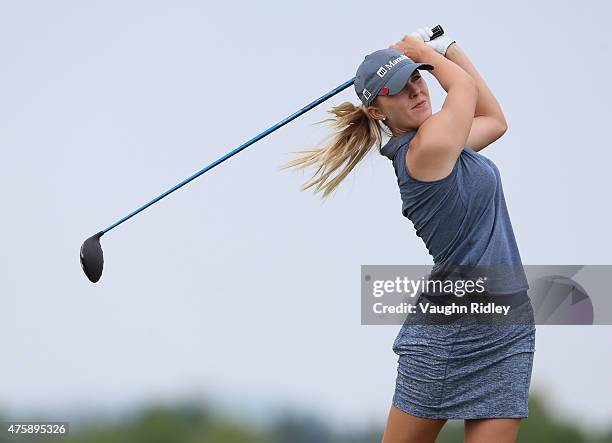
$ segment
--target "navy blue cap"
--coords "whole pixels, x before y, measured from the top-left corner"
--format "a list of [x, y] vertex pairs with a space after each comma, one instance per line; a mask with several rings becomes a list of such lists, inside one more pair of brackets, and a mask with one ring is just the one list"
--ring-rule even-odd
[[354, 86], [357, 94], [364, 105], [370, 105], [377, 95], [393, 95], [401, 92], [408, 80], [416, 69], [434, 70], [434, 66], [424, 63], [416, 63], [399, 50], [392, 48], [386, 48], [366, 55], [363, 61], [358, 68], [355, 78]]

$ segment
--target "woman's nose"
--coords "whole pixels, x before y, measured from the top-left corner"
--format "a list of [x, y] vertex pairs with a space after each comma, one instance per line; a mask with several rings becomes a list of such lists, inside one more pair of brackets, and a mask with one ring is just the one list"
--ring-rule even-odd
[[410, 98], [411, 97], [417, 97], [420, 93], [420, 89], [417, 85], [409, 83], [407, 86]]

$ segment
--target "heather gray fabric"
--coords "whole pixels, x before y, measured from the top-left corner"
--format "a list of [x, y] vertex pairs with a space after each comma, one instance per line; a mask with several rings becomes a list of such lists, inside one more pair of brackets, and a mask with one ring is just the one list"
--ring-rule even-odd
[[[458, 315], [447, 324], [425, 324], [418, 316], [408, 316], [393, 344], [393, 350], [399, 357], [393, 404], [401, 410], [416, 416], [435, 419], [528, 418], [528, 397], [535, 347], [535, 327], [534, 323], [502, 325], [480, 324], [474, 314]], [[529, 286], [524, 272], [507, 210], [499, 172], [493, 161], [465, 146], [451, 173], [443, 179], [427, 182], [409, 176], [405, 162], [408, 145], [417, 131], [411, 131], [398, 137], [392, 137], [381, 152], [393, 161], [402, 200], [402, 212], [412, 223], [434, 259], [434, 270], [449, 265], [489, 265], [499, 263], [510, 264], [510, 270], [487, 286], [494, 297], [511, 297], [518, 302], [511, 312], [518, 317], [533, 317], [533, 309], [527, 293]], [[417, 303], [436, 299], [420, 293]]]
[[[474, 314], [466, 314], [447, 325], [404, 324], [393, 345], [393, 350], [399, 357], [393, 404], [400, 410], [416, 416], [434, 419], [525, 418], [529, 415], [528, 398], [535, 348], [535, 336], [536, 330], [534, 325], [496, 325], [478, 324]], [[514, 310], [514, 316], [532, 315], [533, 311], [528, 296], [524, 293], [526, 302]], [[413, 322], [419, 323], [417, 318], [411, 318]]]
[[471, 266], [475, 268], [474, 275], [481, 271], [488, 277], [486, 288], [488, 292], [503, 294], [520, 292], [529, 288], [507, 209], [499, 171], [491, 160], [468, 147], [464, 148], [451, 173], [443, 179], [427, 182], [417, 180], [408, 174], [405, 160], [410, 141], [417, 133], [413, 130], [391, 139], [382, 149], [382, 154], [392, 159], [398, 182], [402, 203], [402, 212], [413, 224], [418, 236], [422, 238], [434, 262], [432, 273], [455, 266]]

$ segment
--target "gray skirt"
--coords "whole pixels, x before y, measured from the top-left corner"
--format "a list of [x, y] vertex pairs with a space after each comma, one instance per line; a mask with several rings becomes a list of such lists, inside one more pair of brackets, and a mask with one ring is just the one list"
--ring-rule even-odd
[[[528, 398], [535, 347], [535, 327], [532, 307], [527, 292], [517, 294], [489, 296], [511, 303], [509, 324], [485, 324], [479, 314], [456, 314], [443, 324], [424, 324], [423, 317], [428, 314], [410, 314], [393, 343], [393, 351], [399, 355], [397, 376], [393, 402], [395, 407], [414, 416], [435, 419], [522, 418], [528, 417]], [[433, 299], [421, 295], [416, 302], [428, 302]], [[528, 318], [528, 321], [514, 320]]]

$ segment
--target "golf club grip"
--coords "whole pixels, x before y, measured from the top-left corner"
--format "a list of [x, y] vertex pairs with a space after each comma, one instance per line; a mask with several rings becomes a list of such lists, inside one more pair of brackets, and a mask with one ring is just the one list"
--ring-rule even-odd
[[432, 40], [444, 34], [444, 31], [441, 25], [437, 25], [431, 29], [433, 33], [433, 34], [431, 37]]

